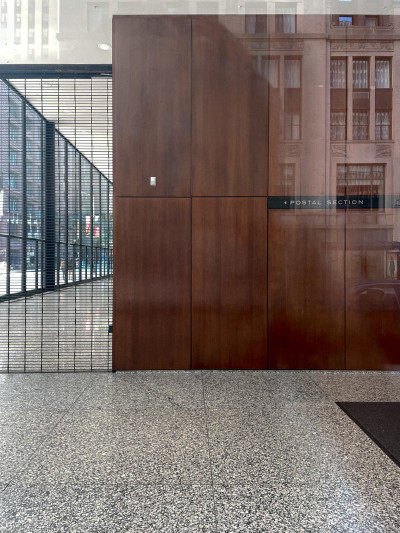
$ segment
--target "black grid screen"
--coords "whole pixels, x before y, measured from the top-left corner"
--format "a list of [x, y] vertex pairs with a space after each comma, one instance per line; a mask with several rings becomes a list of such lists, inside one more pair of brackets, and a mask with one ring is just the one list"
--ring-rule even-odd
[[111, 337], [108, 330], [111, 322], [113, 250], [111, 76], [86, 78], [0, 79], [0, 366], [0, 372], [39, 372], [111, 370]]

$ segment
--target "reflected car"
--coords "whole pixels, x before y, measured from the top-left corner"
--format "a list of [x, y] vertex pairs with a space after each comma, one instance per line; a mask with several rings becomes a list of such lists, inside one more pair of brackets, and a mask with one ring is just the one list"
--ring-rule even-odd
[[352, 308], [357, 308], [361, 311], [392, 311], [390, 312], [400, 311], [400, 280], [387, 280], [389, 281], [379, 280], [375, 281], [371, 280], [350, 287], [349, 296]]

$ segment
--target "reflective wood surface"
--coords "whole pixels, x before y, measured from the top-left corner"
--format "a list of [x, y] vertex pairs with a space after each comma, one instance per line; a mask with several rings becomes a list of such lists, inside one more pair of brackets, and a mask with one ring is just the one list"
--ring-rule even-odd
[[266, 269], [267, 247], [267, 219], [266, 199], [258, 198], [193, 198], [192, 276], [193, 280], [192, 363], [192, 368], [223, 368], [230, 369], [267, 368], [267, 274]]
[[[119, 196], [190, 196], [191, 76], [191, 17], [124, 16], [113, 18], [114, 46], [113, 76], [114, 128], [114, 172], [115, 176], [114, 195]], [[150, 177], [157, 177], [157, 186], [150, 186]]]
[[400, 258], [397, 241], [400, 229], [400, 209], [383, 209], [370, 211], [358, 211], [347, 214], [346, 237], [346, 344], [347, 368], [357, 370], [390, 370], [397, 369], [399, 364], [400, 325], [400, 278], [399, 274]]
[[192, 195], [197, 196], [262, 196], [267, 194], [268, 163], [268, 81], [254, 69], [252, 57], [241, 43], [221, 22], [232, 17], [205, 16], [192, 19], [192, 175]]
[[298, 211], [286, 212], [269, 210], [268, 253], [268, 354], [269, 368], [306, 369], [345, 369], [344, 273], [344, 259], [345, 215], [319, 210], [310, 212]]
[[[301, 16], [292, 12], [286, 14], [237, 16], [159, 16], [117, 17], [114, 23], [114, 73], [115, 193], [117, 197], [160, 197], [151, 214], [140, 203], [124, 204], [121, 198], [116, 201], [115, 322], [117, 351], [130, 346], [124, 368], [190, 368], [400, 369], [398, 324], [400, 308], [400, 209], [391, 206], [400, 203], [400, 179], [396, 167], [400, 148], [394, 110], [400, 96], [395, 57], [399, 57], [400, 17], [376, 19], [377, 27], [357, 27], [367, 19], [357, 16], [346, 29], [335, 19], [323, 16]], [[156, 317], [162, 333], [160, 343], [152, 338], [154, 330], [149, 316]], [[170, 204], [170, 197], [185, 197], [182, 204]], [[133, 250], [118, 250], [132, 240]], [[150, 176], [157, 177], [157, 186], [150, 187]], [[186, 247], [192, 247], [189, 267]], [[164, 357], [161, 353], [163, 344], [168, 347]], [[172, 216], [172, 205], [180, 212]], [[164, 316], [165, 309], [175, 310]]]
[[117, 198], [115, 207], [116, 211], [114, 294], [113, 364], [115, 370], [166, 369], [190, 369], [191, 309], [191, 265], [190, 248], [191, 238], [191, 199], [145, 199]]

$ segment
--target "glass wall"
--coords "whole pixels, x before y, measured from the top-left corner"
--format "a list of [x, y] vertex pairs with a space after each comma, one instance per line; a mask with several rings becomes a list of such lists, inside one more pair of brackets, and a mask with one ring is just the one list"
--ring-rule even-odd
[[[0, 81], [0, 299], [41, 290], [44, 285], [44, 274], [48, 268], [54, 269], [55, 287], [111, 275], [112, 270], [112, 201], [112, 183], [59, 132], [55, 129], [54, 148], [46, 145], [46, 134], [47, 122], [8, 82]], [[55, 219], [46, 218], [45, 207], [48, 201], [55, 203]], [[48, 224], [55, 224], [54, 231], [48, 231]]]

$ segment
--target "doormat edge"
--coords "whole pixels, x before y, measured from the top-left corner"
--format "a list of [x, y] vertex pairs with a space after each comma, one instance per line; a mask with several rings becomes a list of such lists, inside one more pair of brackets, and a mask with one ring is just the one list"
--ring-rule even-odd
[[362, 430], [381, 450], [400, 468], [400, 460], [395, 457], [387, 448], [362, 425], [353, 415], [349, 413], [345, 406], [347, 404], [353, 404], [357, 403], [361, 404], [374, 403], [400, 403], [400, 402], [335, 402], [342, 411]]

